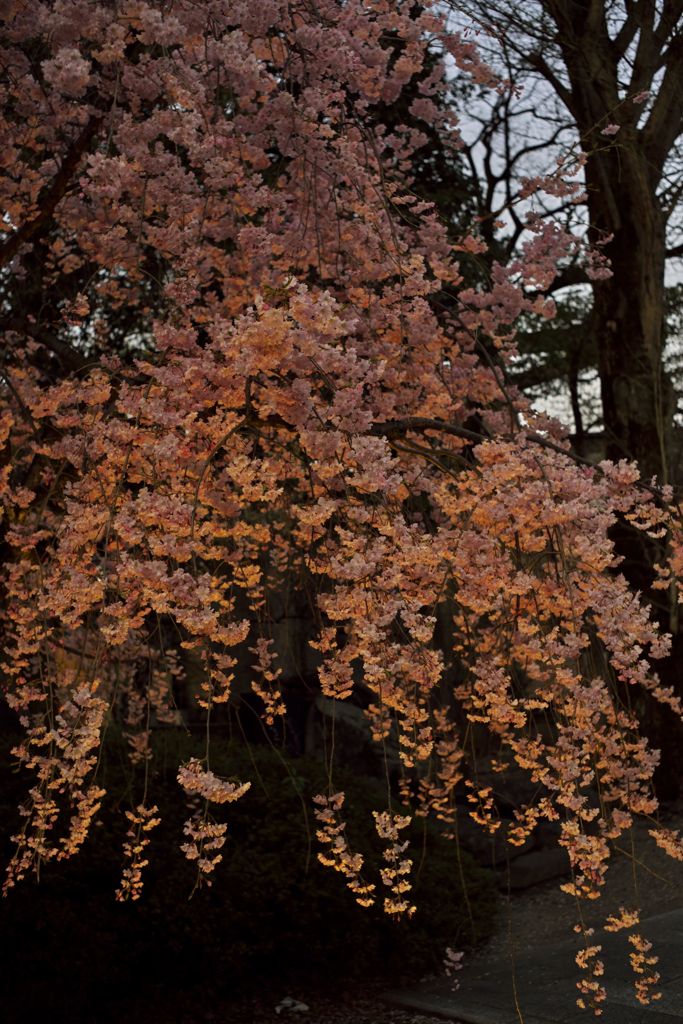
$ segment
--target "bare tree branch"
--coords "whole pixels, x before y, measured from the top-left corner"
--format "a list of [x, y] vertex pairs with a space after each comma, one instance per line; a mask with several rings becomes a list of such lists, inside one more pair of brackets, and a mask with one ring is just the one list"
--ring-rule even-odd
[[70, 372], [79, 372], [84, 370], [91, 362], [75, 349], [65, 340], [50, 330], [39, 325], [32, 324], [24, 319], [19, 320], [15, 319], [4, 324], [6, 331], [20, 335], [27, 335], [56, 355], [66, 370]]
[[82, 158], [103, 120], [102, 115], [90, 118], [80, 135], [71, 143], [59, 170], [50, 183], [41, 192], [38, 198], [38, 212], [36, 216], [19, 227], [0, 247], [0, 267], [7, 265], [24, 245], [41, 237], [48, 228], [56, 208], [67, 192]]

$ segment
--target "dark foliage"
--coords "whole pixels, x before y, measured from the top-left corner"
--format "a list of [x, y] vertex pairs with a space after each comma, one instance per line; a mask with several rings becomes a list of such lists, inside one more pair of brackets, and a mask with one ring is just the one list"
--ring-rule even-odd
[[[213, 886], [192, 893], [196, 873], [178, 849], [187, 806], [173, 775], [179, 757], [201, 754], [200, 744], [172, 731], [157, 738], [152, 771], [160, 775], [163, 823], [153, 834], [145, 890], [138, 903], [117, 903], [114, 898], [121, 865], [123, 814], [131, 799], [130, 782], [122, 769], [123, 749], [110, 740], [100, 769], [110, 811], [118, 806], [117, 827], [97, 823], [79, 859], [46, 867], [38, 884], [32, 878], [13, 890], [0, 907], [1, 930], [7, 938], [3, 1000], [7, 1020], [93, 1021], [200, 1021], [207, 1006], [270, 994], [276, 1002], [293, 985], [324, 989], [362, 980], [397, 984], [439, 967], [446, 946], [463, 949], [490, 936], [495, 916], [495, 893], [490, 875], [423, 822], [411, 828], [416, 883], [413, 895], [419, 908], [411, 921], [392, 922], [377, 908], [358, 908], [340, 876], [319, 865], [310, 797], [326, 788], [325, 766], [305, 759], [287, 760], [269, 747], [213, 742], [212, 767], [217, 774], [254, 779], [251, 790], [226, 812], [230, 835]], [[334, 783], [347, 790], [349, 841], [367, 855], [368, 876], [376, 877], [382, 845], [374, 833], [371, 810], [387, 806], [384, 787], [337, 771]], [[2, 821], [17, 824], [16, 801], [22, 795], [18, 777], [3, 773]]]

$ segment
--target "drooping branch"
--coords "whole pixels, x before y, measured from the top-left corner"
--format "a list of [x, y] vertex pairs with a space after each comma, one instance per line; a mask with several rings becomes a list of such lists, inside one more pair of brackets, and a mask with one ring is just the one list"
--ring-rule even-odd
[[[461, 426], [425, 417], [409, 417], [404, 419], [373, 424], [370, 433], [388, 438], [411, 431], [433, 431], [457, 437], [476, 445], [493, 439], [493, 436], [487, 433], [473, 431]], [[528, 441], [540, 447], [566, 457], [578, 465], [584, 466], [600, 472], [600, 468], [588, 459], [579, 455], [570, 448], [562, 446], [535, 432], [528, 432], [525, 436]], [[658, 488], [641, 480], [638, 485], [655, 497], [660, 498], [662, 493]]]

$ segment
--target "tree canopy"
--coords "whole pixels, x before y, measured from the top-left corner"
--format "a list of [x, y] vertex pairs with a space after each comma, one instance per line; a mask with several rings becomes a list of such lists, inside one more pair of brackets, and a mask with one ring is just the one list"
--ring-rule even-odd
[[[414, 154], [435, 132], [457, 154], [459, 139], [452, 112], [439, 102], [449, 56], [462, 78], [505, 88], [469, 39], [447, 28], [436, 5], [384, 0], [286, 0], [100, 4], [48, 0], [2, 6], [2, 302], [7, 316], [1, 369], [4, 687], [25, 732], [13, 754], [34, 777], [16, 832], [6, 888], [45, 862], [77, 854], [104, 796], [96, 770], [106, 728], [121, 723], [136, 776], [119, 898], [139, 898], [156, 809], [150, 767], [152, 729], [179, 720], [173, 694], [184, 652], [192, 651], [204, 670], [198, 700], [208, 725], [205, 757], [178, 764], [178, 781], [189, 802], [181, 849], [208, 882], [220, 861], [232, 804], [248, 790], [249, 778], [221, 778], [211, 770], [210, 720], [232, 696], [236, 662], [248, 652], [251, 684], [270, 723], [284, 713], [269, 606], [286, 579], [310, 593], [320, 687], [325, 696], [343, 702], [360, 682], [371, 697], [365, 712], [377, 742], [398, 733], [403, 778], [374, 819], [386, 866], [371, 879], [343, 829], [344, 794], [331, 783], [315, 804], [322, 861], [341, 872], [361, 906], [379, 900], [391, 915], [411, 914], [411, 858], [401, 838], [412, 814], [432, 814], [453, 829], [458, 787], [483, 829], [499, 828], [490, 788], [477, 782], [472, 744], [482, 729], [491, 734], [497, 770], [515, 763], [537, 784], [537, 798], [518, 812], [509, 841], [522, 843], [541, 817], [558, 821], [574, 874], [564, 889], [582, 899], [600, 895], [612, 840], [657, 807], [651, 781], [658, 758], [641, 734], [630, 694], [646, 691], [681, 714], [680, 703], [652, 666], [670, 643], [621, 572], [610, 529], [620, 517], [664, 546], [658, 585], [675, 586], [683, 561], [673, 494], [624, 461], [587, 465], [573, 454], [562, 426], [535, 413], [505, 377], [520, 315], [553, 316], [547, 289], [580, 242], [558, 224], [528, 213], [525, 239], [507, 264], [492, 259], [486, 283], [465, 280], [461, 263], [487, 248], [475, 221], [455, 239], [414, 180]], [[579, 186], [554, 166], [529, 187], [571, 197]], [[598, 1007], [604, 995], [595, 958], [588, 956], [579, 998]], [[682, 840], [655, 824], [653, 838], [681, 858]], [[405, 121], [388, 119], [408, 87], [414, 89]], [[449, 644], [435, 640], [437, 615], [449, 617]], [[655, 975], [636, 978], [644, 1002]]]

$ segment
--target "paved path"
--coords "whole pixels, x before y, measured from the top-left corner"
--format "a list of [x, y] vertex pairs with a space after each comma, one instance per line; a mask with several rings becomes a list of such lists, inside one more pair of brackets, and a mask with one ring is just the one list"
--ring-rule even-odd
[[576, 1006], [576, 983], [582, 973], [573, 959], [580, 946], [578, 939], [529, 949], [513, 965], [511, 960], [475, 963], [459, 972], [460, 989], [453, 991], [447, 981], [426, 983], [410, 990], [395, 991], [387, 994], [387, 1002], [469, 1024], [585, 1024], [595, 1019], [604, 1024], [683, 1024], [683, 909], [676, 909], [642, 921], [639, 931], [653, 943], [653, 950], [660, 958], [656, 968], [660, 973], [662, 998], [647, 1007], [639, 1006], [633, 994], [633, 976], [628, 957], [631, 948], [624, 933], [596, 933], [592, 941], [602, 944], [601, 957], [605, 964], [605, 974], [602, 981], [607, 991], [602, 1017], [595, 1018], [591, 1010], [581, 1011]]

